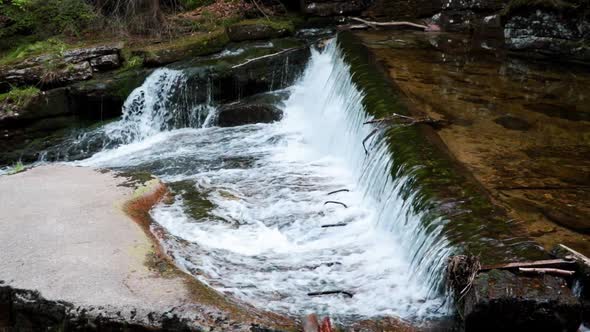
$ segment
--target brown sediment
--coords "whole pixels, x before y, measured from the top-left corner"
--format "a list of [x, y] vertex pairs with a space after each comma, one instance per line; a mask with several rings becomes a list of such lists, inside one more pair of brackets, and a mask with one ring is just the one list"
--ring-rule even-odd
[[563, 243], [585, 254], [590, 254], [590, 172], [590, 105], [587, 100], [590, 96], [590, 71], [586, 68], [560, 67], [556, 64], [524, 62], [484, 48], [464, 35], [387, 32], [362, 32], [358, 34], [385, 68], [410, 105], [410, 110], [417, 116], [425, 116], [448, 121], [450, 125], [436, 131], [424, 127], [425, 132], [435, 144], [481, 185], [495, 204], [506, 210], [509, 216], [533, 238], [548, 250], [558, 243]]

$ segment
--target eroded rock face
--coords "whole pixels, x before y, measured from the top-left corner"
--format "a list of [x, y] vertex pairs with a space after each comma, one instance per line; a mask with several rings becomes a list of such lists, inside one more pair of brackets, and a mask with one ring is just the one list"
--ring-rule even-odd
[[507, 48], [516, 51], [526, 51], [543, 55], [554, 56], [566, 55], [571, 57], [583, 59], [583, 58], [590, 59], [590, 51], [582, 44], [589, 36], [590, 22], [584, 19], [578, 20], [564, 17], [555, 13], [537, 10], [527, 14], [520, 14], [509, 18], [506, 22], [504, 28], [504, 35]]
[[264, 104], [243, 104], [239, 103], [225, 106], [220, 109], [216, 119], [215, 124], [221, 127], [230, 127], [258, 123], [270, 123], [281, 120], [283, 112], [275, 106]]
[[581, 324], [582, 308], [579, 300], [574, 296], [563, 278], [548, 275], [536, 276], [517, 275], [511, 272], [503, 270], [493, 270], [486, 273], [481, 273], [476, 279], [471, 289], [465, 297], [463, 308], [463, 316], [465, 320], [465, 331], [576, 331]]
[[121, 66], [120, 52], [123, 46], [122, 44], [117, 44], [113, 45], [105, 45], [94, 47], [77, 49], [66, 51], [60, 55], [44, 55], [28, 59], [15, 65], [6, 65], [0, 68], [0, 90], [5, 89], [11, 85], [15, 86], [30, 85], [36, 85], [44, 87], [58, 87], [67, 85], [74, 82], [87, 80], [93, 77], [93, 72], [109, 70], [117, 68]]

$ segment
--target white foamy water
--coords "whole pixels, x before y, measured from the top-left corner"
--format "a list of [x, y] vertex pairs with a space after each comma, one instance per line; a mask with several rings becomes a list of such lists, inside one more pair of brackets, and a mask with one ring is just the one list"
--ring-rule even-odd
[[[250, 125], [232, 128], [172, 129], [162, 125], [174, 108], [161, 101], [150, 101], [150, 83], [159, 93], [181, 82], [179, 72], [157, 72], [129, 98], [139, 98], [144, 105], [113, 127], [134, 128], [139, 134], [129, 144], [103, 151], [80, 163], [92, 166], [149, 169], [167, 182], [189, 181], [196, 192], [213, 204], [207, 218], [196, 220], [186, 213], [185, 204], [180, 195], [172, 205], [161, 204], [151, 211], [154, 220], [171, 234], [164, 243], [174, 254], [177, 263], [203, 282], [261, 308], [296, 315], [313, 312], [330, 315], [339, 320], [391, 315], [417, 320], [441, 314], [442, 299], [435, 292], [441, 281], [438, 272], [450, 250], [440, 232], [442, 220], [433, 221], [427, 231], [421, 222], [422, 216], [410, 210], [412, 197], [402, 201], [399, 191], [406, 178], [393, 178], [389, 170], [392, 157], [383, 141], [376, 139], [371, 154], [366, 155], [360, 142], [372, 129], [361, 124], [368, 119], [362, 107], [362, 93], [352, 84], [350, 72], [333, 42], [323, 53], [315, 52], [302, 78], [290, 90], [291, 94], [284, 106], [285, 118], [279, 123]], [[308, 292], [345, 291], [354, 296], [330, 295], [311, 297]], [[347, 224], [341, 227], [322, 228], [322, 225]], [[350, 190], [331, 195], [327, 193], [339, 189]], [[335, 200], [346, 205], [324, 204]]]

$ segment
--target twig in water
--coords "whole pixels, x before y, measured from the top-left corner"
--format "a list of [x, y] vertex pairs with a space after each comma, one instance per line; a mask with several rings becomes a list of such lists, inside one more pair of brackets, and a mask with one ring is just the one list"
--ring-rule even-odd
[[332, 295], [336, 295], [340, 294], [350, 297], [348, 298], [352, 298], [355, 295], [352, 293], [347, 291], [339, 290], [333, 290], [333, 291], [313, 292], [306, 294], [309, 296], [315, 296]]
[[347, 208], [349, 207], [345, 204], [341, 202], [335, 201], [327, 201], [323, 204], [325, 205], [330, 204], [337, 204], [341, 205], [346, 208]]
[[336, 224], [330, 224], [322, 225], [321, 228], [327, 228], [336, 227], [340, 227], [347, 226], [347, 223], [338, 223]]
[[350, 192], [350, 190], [348, 189], [338, 189], [340, 190], [336, 190], [328, 193], [327, 195], [330, 195], [335, 194], [341, 192]]
[[366, 154], [369, 154], [368, 150], [365, 145], [366, 141], [368, 140], [380, 130], [380, 128], [376, 128], [368, 134], [363, 140], [362, 143], [364, 150]]

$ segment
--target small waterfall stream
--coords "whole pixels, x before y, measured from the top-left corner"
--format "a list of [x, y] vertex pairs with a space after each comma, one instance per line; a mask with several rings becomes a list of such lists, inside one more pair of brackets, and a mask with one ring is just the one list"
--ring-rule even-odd
[[[289, 96], [280, 106], [285, 114], [283, 121], [271, 124], [258, 124], [229, 128], [211, 126], [210, 119], [215, 110], [211, 101], [204, 105], [192, 105], [182, 87], [184, 79], [181, 70], [158, 69], [127, 100], [123, 119], [100, 128], [103, 150], [88, 159], [75, 163], [80, 165], [151, 171], [173, 187], [181, 183], [190, 196], [180, 194], [172, 204], [161, 204], [152, 211], [152, 217], [168, 234], [163, 244], [171, 252], [180, 266], [208, 285], [261, 308], [296, 315], [312, 312], [328, 314], [340, 321], [370, 317], [393, 315], [415, 320], [446, 314], [440, 290], [442, 263], [451, 250], [440, 230], [445, 220], [435, 220], [425, 227], [421, 221], [422, 216], [411, 208], [413, 195], [403, 201], [400, 191], [409, 175], [392, 177], [390, 170], [392, 157], [382, 137], [373, 139], [370, 154], [366, 155], [361, 143], [372, 127], [363, 124], [368, 118], [362, 106], [363, 93], [352, 83], [350, 72], [335, 42], [330, 42], [324, 51], [313, 51], [310, 63], [299, 81], [287, 91]], [[308, 292], [346, 291], [354, 295], [309, 296]], [[324, 203], [335, 200], [346, 205]], [[329, 195], [340, 188], [349, 190]], [[335, 224], [345, 224], [338, 227], [321, 227]], [[199, 219], [191, 212], [199, 210]]]

